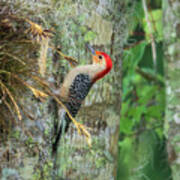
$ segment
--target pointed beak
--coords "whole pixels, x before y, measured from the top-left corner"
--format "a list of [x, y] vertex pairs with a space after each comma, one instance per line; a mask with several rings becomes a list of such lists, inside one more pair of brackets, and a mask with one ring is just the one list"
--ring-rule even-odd
[[91, 45], [87, 44], [88, 49], [90, 50], [93, 55], [95, 55], [95, 51]]
[[92, 55], [92, 60], [93, 64], [95, 64], [99, 63], [99, 60], [96, 55], [96, 52], [90, 44], [87, 44], [88, 49], [91, 51]]

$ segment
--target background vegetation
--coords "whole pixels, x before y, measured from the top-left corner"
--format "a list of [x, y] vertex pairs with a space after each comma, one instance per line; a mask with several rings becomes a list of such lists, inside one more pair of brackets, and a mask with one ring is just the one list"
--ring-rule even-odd
[[130, 35], [128, 39], [128, 43], [125, 48], [123, 55], [123, 72], [122, 87], [123, 89], [122, 104], [120, 126], [120, 139], [119, 144], [120, 148], [119, 163], [119, 179], [121, 179], [124, 173], [124, 179], [171, 179], [171, 172], [167, 161], [166, 142], [164, 134], [164, 126], [165, 106], [166, 102], [165, 97], [164, 68], [163, 47], [162, 5], [160, 1], [154, 1], [144, 5], [143, 1], [138, 1], [135, 5], [132, 23], [129, 29]]

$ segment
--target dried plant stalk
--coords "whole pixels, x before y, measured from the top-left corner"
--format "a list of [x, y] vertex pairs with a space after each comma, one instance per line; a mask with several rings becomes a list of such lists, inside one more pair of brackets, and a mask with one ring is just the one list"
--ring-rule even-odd
[[46, 61], [48, 48], [49, 38], [45, 38], [41, 41], [40, 56], [38, 60], [39, 66], [39, 70], [40, 74], [44, 77], [45, 76], [46, 68]]
[[16, 112], [19, 119], [20, 120], [22, 120], [22, 117], [18, 106], [13, 96], [9, 90], [2, 82], [1, 80], [0, 83], [1, 86], [7, 94], [11, 100], [14, 105], [15, 109]]

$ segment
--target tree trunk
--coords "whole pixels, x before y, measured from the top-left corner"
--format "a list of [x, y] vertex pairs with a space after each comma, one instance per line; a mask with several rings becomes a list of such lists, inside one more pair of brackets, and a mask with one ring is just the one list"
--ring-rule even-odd
[[180, 4], [179, 0], [172, 1], [168, 0], [163, 1], [164, 15], [164, 37], [165, 41], [164, 46], [165, 44], [166, 72], [166, 95], [167, 101], [166, 111], [165, 132], [167, 136], [168, 140], [168, 158], [171, 165], [172, 172], [174, 180], [179, 180], [180, 176], [180, 135], [179, 136], [180, 128], [180, 108], [179, 104], [180, 100], [180, 63], [180, 45], [179, 41], [180, 37]]
[[[57, 123], [60, 118], [57, 108], [57, 104], [53, 101], [47, 101], [41, 102], [33, 96], [31, 91], [23, 94], [16, 100], [21, 101], [22, 116], [22, 120], [18, 121], [16, 116], [15, 121], [6, 121], [12, 123], [9, 131], [1, 126], [0, 132], [3, 138], [0, 139], [0, 175], [3, 180], [8, 178], [20, 180], [57, 179], [63, 178], [68, 179], [77, 180], [113, 180], [116, 176], [118, 144], [121, 98], [121, 71], [122, 63], [121, 58], [123, 46], [126, 40], [128, 34], [127, 25], [128, 12], [126, 12], [126, 2], [112, 1], [80, 1], [41, 1], [17, 0], [14, 1], [9, 0], [1, 2], [0, 15], [10, 9], [9, 14], [14, 13], [12, 17], [13, 22], [9, 21], [9, 15], [2, 18], [2, 22], [6, 30], [10, 28], [11, 32], [18, 31], [21, 19], [29, 25], [25, 28], [25, 32], [30, 34], [30, 37], [34, 38], [38, 33], [42, 33], [43, 38], [36, 37], [39, 42], [46, 37], [47, 29], [54, 29], [55, 34], [50, 43], [56, 47], [60, 47], [64, 53], [77, 58], [80, 63], [87, 64], [91, 62], [83, 59], [90, 59], [90, 53], [86, 51], [85, 43], [88, 42], [99, 50], [107, 52], [113, 60], [114, 67], [110, 75], [106, 78], [98, 82], [93, 87], [76, 119], [88, 127], [92, 137], [92, 148], [88, 147], [85, 138], [77, 133], [76, 129], [72, 123], [68, 132], [60, 142], [57, 157], [55, 160], [51, 157], [52, 138], [57, 127]], [[61, 68], [58, 64], [59, 58], [52, 49], [48, 51], [47, 60], [46, 80], [50, 80], [54, 79], [54, 87], [58, 88], [64, 75], [63, 67], [68, 67], [68, 61], [61, 61]], [[26, 59], [36, 57], [39, 52], [36, 48], [36, 52], [29, 50], [28, 54], [24, 54]], [[29, 24], [32, 20], [43, 27], [43, 32], [36, 32], [40, 26]], [[14, 52], [9, 53], [17, 52], [20, 50], [14, 45]], [[11, 36], [12, 44], [15, 36]], [[24, 83], [31, 82], [28, 78]], [[10, 118], [6, 115], [5, 121]], [[21, 58], [15, 58], [20, 62]], [[31, 25], [32, 30], [28, 30]], [[4, 111], [8, 111], [6, 106]], [[51, 107], [49, 112], [49, 104]], [[22, 110], [26, 107], [26, 111]]]

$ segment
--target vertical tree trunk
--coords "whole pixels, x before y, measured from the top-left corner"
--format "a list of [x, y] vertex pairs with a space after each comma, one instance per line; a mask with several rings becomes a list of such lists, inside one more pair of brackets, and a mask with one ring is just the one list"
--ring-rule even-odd
[[173, 177], [174, 180], [179, 180], [180, 176], [180, 120], [180, 105], [179, 107], [180, 99], [180, 44], [179, 42], [180, 38], [180, 1], [178, 0], [170, 1], [172, 0], [163, 0], [164, 16], [164, 36], [165, 44], [164, 42], [165, 47], [166, 69], [166, 92], [167, 102], [166, 113], [165, 130], [168, 140], [168, 152], [169, 162], [171, 165]]
[[[53, 177], [58, 179], [62, 178], [76, 180], [103, 180], [112, 180], [116, 177], [118, 134], [120, 117], [121, 95], [121, 62], [122, 49], [127, 37], [127, 24], [126, 19], [128, 15], [126, 11], [127, 2], [119, 2], [119, 0], [111, 1], [93, 1], [87, 0], [73, 1], [38, 1], [20, 0], [10, 1], [3, 1], [8, 3], [8, 8], [6, 3], [0, 8], [0, 12], [6, 12], [9, 7], [12, 8], [10, 13], [19, 13], [15, 19], [20, 19], [26, 18], [37, 23], [32, 29], [28, 31], [30, 24], [28, 24], [24, 31], [33, 37], [37, 35], [36, 28], [41, 24], [45, 33], [47, 28], [53, 28], [57, 36], [56, 40], [58, 45], [62, 46], [63, 52], [78, 59], [80, 63], [87, 64], [91, 62], [84, 60], [90, 57], [90, 53], [85, 50], [85, 43], [88, 41], [98, 49], [107, 52], [113, 59], [114, 68], [108, 77], [94, 85], [81, 110], [76, 118], [76, 120], [89, 127], [89, 130], [92, 136], [92, 148], [88, 147], [84, 137], [78, 135], [76, 130], [72, 124], [68, 132], [61, 141], [59, 148], [57, 159], [57, 172], [53, 172], [53, 160], [51, 155], [52, 129], [56, 129], [56, 124], [59, 116], [56, 104], [52, 107], [56, 111], [54, 115], [48, 111], [48, 101], [40, 102], [36, 98], [32, 97], [32, 91], [26, 94], [22, 94], [20, 98], [22, 106], [26, 106], [29, 115], [33, 115], [29, 118], [23, 114], [22, 120], [12, 127], [11, 132], [9, 132], [9, 138], [0, 139], [0, 176], [5, 179], [9, 178], [20, 179], [37, 179], [49, 180]], [[56, 79], [58, 87], [60, 85], [58, 76], [65, 72], [57, 73], [61, 68], [55, 69], [51, 61], [53, 50], [48, 54], [47, 79]], [[12, 28], [10, 32], [18, 31], [20, 25], [17, 21], [13, 24], [6, 16], [2, 18], [6, 28]], [[26, 59], [37, 56], [38, 50], [34, 53], [30, 48], [29, 52], [25, 55]], [[0, 129], [2, 135], [6, 138], [6, 129]], [[53, 61], [59, 60], [55, 55]], [[15, 49], [14, 52], [19, 52], [15, 45]], [[67, 66], [69, 62], [62, 61]], [[57, 77], [52, 77], [52, 72]], [[52, 39], [51, 44], [55, 44]], [[39, 39], [39, 43], [43, 39]]]

